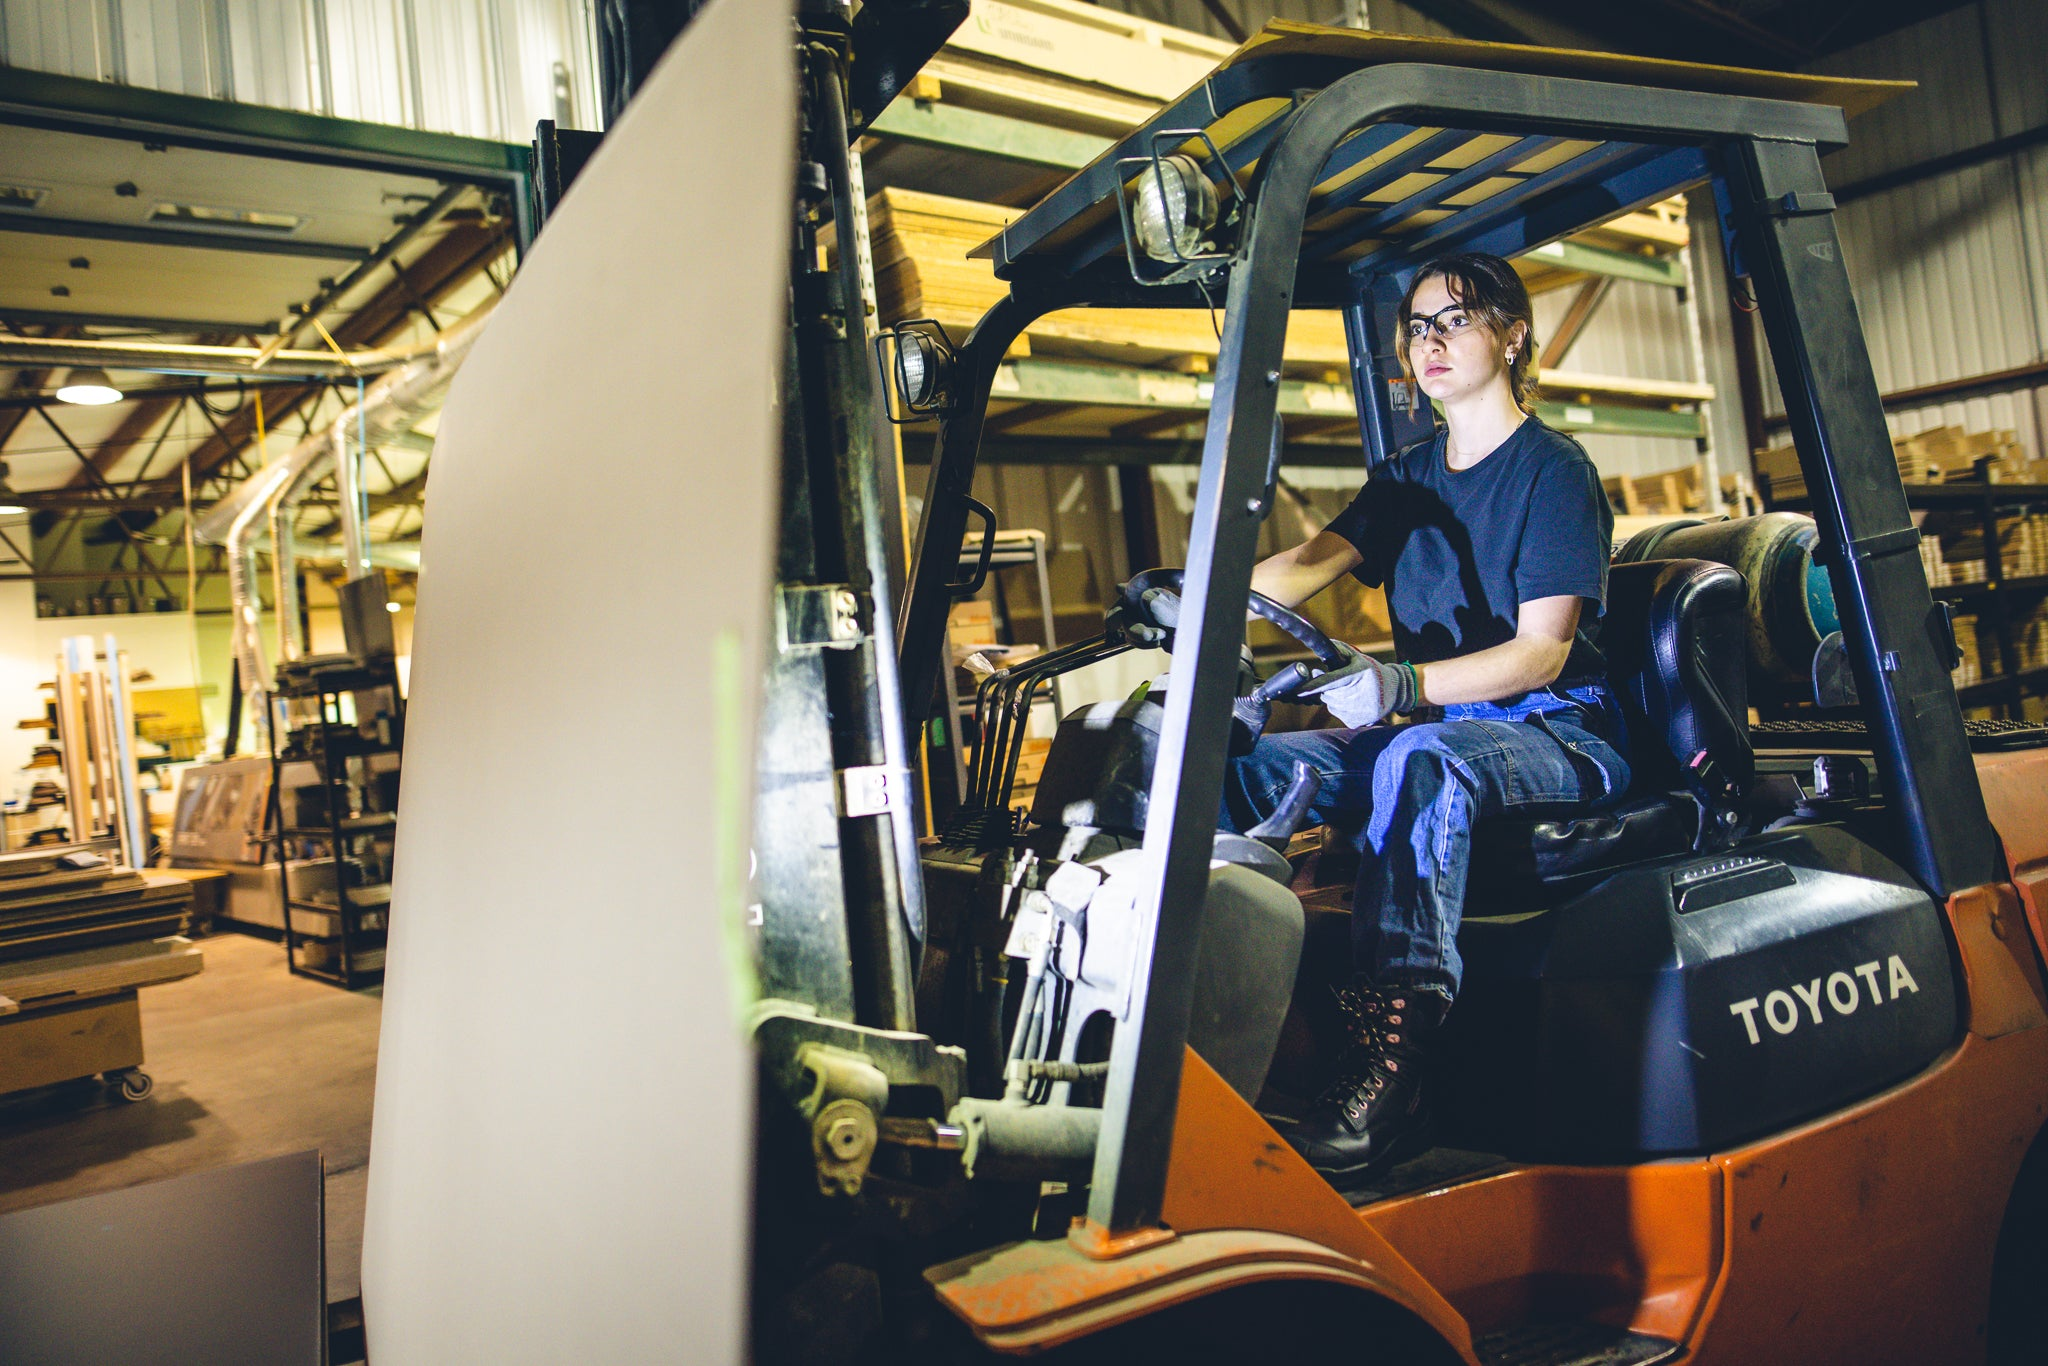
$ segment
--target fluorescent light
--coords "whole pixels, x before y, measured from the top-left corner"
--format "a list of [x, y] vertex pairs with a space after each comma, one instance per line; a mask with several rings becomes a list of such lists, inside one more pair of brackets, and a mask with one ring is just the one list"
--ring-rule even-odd
[[212, 228], [242, 229], [282, 235], [296, 231], [306, 220], [304, 215], [257, 210], [164, 202], [153, 205], [149, 218], [152, 223], [171, 223]]
[[[401, 604], [394, 601], [388, 601], [385, 605], [387, 612], [395, 614], [401, 611]], [[6, 510], [0, 509], [0, 513]]]
[[24, 515], [30, 511], [27, 507], [13, 504], [0, 504], [0, 516]]
[[105, 405], [120, 401], [123, 395], [104, 370], [96, 368], [78, 368], [70, 371], [63, 386], [57, 390], [57, 397], [64, 402], [82, 405]]

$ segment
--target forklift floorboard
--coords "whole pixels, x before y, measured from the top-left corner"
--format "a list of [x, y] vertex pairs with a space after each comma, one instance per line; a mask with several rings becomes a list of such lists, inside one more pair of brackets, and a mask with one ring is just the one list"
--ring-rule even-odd
[[281, 944], [233, 933], [201, 939], [206, 968], [194, 978], [141, 992], [146, 1070], [156, 1082], [152, 1096], [131, 1105], [112, 1098], [94, 1081], [0, 1096], [0, 1213], [187, 1173], [316, 1148], [325, 1162], [328, 1300], [333, 1303], [357, 1296], [373, 1090], [381, 1010], [381, 991], [348, 992], [287, 973]]

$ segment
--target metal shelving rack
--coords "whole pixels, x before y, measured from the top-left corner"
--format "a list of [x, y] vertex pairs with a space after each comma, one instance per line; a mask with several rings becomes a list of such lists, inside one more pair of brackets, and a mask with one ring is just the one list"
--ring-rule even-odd
[[[403, 706], [395, 670], [386, 665], [318, 670], [300, 681], [280, 682], [276, 698], [317, 703], [317, 718], [290, 729], [284, 743], [274, 747], [271, 793], [272, 817], [288, 967], [293, 973], [353, 989], [381, 982], [390, 902], [390, 881], [356, 882], [349, 854], [365, 840], [388, 834], [396, 825], [396, 811], [360, 809], [372, 788], [368, 759], [402, 752]], [[293, 825], [285, 819], [283, 772], [285, 765], [311, 761], [319, 773], [326, 823], [308, 826]], [[294, 896], [291, 872], [293, 850], [319, 841], [333, 865], [333, 900]], [[388, 691], [391, 709], [381, 714], [376, 737], [363, 734], [363, 716], [347, 722], [341, 716], [341, 696]], [[305, 962], [308, 944], [330, 945], [333, 966]], [[301, 933], [301, 923], [320, 932]]]
[[[2027, 695], [2048, 695], [2048, 668], [2020, 669], [2017, 637], [2026, 617], [2014, 613], [2014, 600], [2022, 597], [2037, 600], [2048, 594], [2048, 576], [2006, 577], [1999, 545], [1998, 521], [2001, 510], [2032, 505], [2048, 508], [2048, 485], [1962, 481], [1943, 484], [1905, 484], [1907, 503], [1911, 509], [1956, 513], [1974, 511], [1980, 516], [1985, 548], [1985, 578], [1979, 582], [1934, 586], [1930, 591], [1937, 600], [1979, 604], [1978, 650], [1984, 680], [1958, 689], [1958, 699], [1964, 707], [1997, 706], [2009, 720], [2019, 718]], [[1772, 510], [1811, 512], [1812, 504], [1808, 497], [1772, 499]]]

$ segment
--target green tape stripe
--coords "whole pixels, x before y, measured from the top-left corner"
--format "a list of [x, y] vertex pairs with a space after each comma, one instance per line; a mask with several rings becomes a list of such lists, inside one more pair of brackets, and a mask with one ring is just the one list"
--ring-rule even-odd
[[749, 791], [745, 718], [746, 674], [742, 636], [737, 626], [719, 629], [711, 638], [713, 769], [713, 884], [715, 905], [735, 1009], [743, 1025], [759, 995], [759, 981], [746, 930], [749, 861]]

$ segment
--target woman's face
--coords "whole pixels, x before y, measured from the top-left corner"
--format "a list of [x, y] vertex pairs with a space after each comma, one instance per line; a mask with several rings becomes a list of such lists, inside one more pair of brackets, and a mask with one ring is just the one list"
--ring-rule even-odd
[[1407, 346], [1408, 361], [1422, 391], [1435, 401], [1449, 404], [1498, 382], [1507, 383], [1506, 343], [1473, 315], [1465, 314], [1443, 276], [1430, 276], [1418, 286], [1411, 302]]

